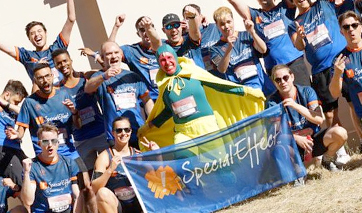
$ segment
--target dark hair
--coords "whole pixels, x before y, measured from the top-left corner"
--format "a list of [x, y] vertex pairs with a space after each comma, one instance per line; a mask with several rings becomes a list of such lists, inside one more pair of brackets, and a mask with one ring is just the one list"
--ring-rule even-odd
[[138, 18], [135, 24], [135, 27], [137, 31], [138, 29], [138, 25], [141, 20], [145, 17], [147, 16], [142, 16]]
[[35, 26], [38, 25], [39, 25], [43, 28], [46, 33], [47, 31], [47, 30], [45, 26], [42, 22], [33, 21], [29, 23], [28, 23], [25, 28], [26, 34], [29, 38], [30, 29]]
[[286, 69], [288, 70], [290, 74], [293, 74], [292, 70], [286, 65], [284, 64], [278, 64], [280, 65], [275, 65], [272, 69], [271, 73], [271, 77], [272, 81], [274, 81], [274, 77], [275, 73], [277, 70]]
[[10, 92], [12, 95], [17, 94], [23, 98], [27, 97], [28, 95], [28, 94], [25, 88], [22, 83], [22, 82], [15, 80], [9, 80], [5, 87], [3, 92]]
[[37, 132], [37, 137], [40, 138], [41, 134], [44, 132], [54, 132], [58, 134], [58, 128], [53, 124], [49, 123], [45, 123], [41, 125]]
[[351, 17], [353, 18], [361, 24], [361, 17], [354, 12], [352, 11], [346, 11], [345, 13], [341, 14], [338, 18], [338, 22], [340, 27], [342, 27], [341, 25], [344, 20]]
[[69, 53], [66, 49], [60, 48], [58, 49], [57, 49], [51, 53], [52, 59], [53, 59], [59, 55], [63, 54], [67, 54], [70, 58], [70, 54]]
[[112, 131], [116, 130], [115, 129], [115, 126], [116, 122], [125, 120], [129, 122], [130, 124], [130, 121], [128, 117], [120, 116], [116, 118], [115, 118], [113, 122], [112, 123]]
[[354, 1], [354, 5], [356, 10], [360, 13], [362, 13], [362, 1]]
[[201, 9], [198, 5], [194, 4], [190, 3], [192, 4], [189, 4], [185, 5], [183, 9], [182, 10], [182, 16], [184, 14], [185, 10], [186, 7], [189, 6], [190, 6], [197, 10], [200, 15], [201, 13]]
[[33, 69], [33, 74], [37, 73], [35, 72], [37, 71], [44, 68], [48, 68], [51, 69], [49, 64], [47, 63], [37, 63]]

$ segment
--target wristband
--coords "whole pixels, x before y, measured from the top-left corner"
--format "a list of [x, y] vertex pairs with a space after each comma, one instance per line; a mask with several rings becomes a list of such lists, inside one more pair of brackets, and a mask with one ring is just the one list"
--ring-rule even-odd
[[94, 58], [97, 58], [95, 57], [99, 56], [99, 52], [98, 51], [94, 52], [95, 53], [91, 56]]

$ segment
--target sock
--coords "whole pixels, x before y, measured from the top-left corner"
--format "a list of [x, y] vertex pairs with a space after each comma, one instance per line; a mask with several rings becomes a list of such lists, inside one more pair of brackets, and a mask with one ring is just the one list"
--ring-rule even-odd
[[337, 156], [349, 155], [346, 153], [345, 147], [343, 146], [336, 152]]

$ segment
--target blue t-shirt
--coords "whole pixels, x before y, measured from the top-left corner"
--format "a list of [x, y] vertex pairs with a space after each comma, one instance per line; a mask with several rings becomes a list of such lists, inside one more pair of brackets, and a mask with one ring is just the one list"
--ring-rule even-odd
[[260, 9], [249, 8], [252, 20], [255, 24], [255, 29], [257, 33], [265, 42], [268, 48], [268, 53], [266, 54], [264, 59], [265, 63], [265, 68], [270, 71], [275, 65], [280, 64], [287, 64], [293, 61], [302, 56], [303, 56], [303, 52], [296, 49], [293, 44], [288, 34], [288, 25], [292, 23], [295, 16], [296, 8], [289, 8], [286, 2], [284, 0], [270, 10], [267, 11]]
[[38, 143], [37, 132], [42, 123], [52, 123], [58, 128], [59, 132], [59, 146], [58, 153], [75, 159], [79, 157], [79, 155], [75, 149], [73, 144], [73, 140], [71, 136], [72, 132], [72, 114], [70, 110], [64, 105], [61, 103], [66, 99], [71, 99], [71, 96], [64, 91], [54, 88], [54, 94], [47, 98], [41, 97], [38, 93], [34, 93], [25, 99], [22, 105], [16, 124], [29, 129], [35, 153], [38, 154], [42, 151]]
[[[340, 32], [335, 9], [335, 4], [326, 0], [318, 0], [313, 4], [309, 10], [304, 13], [297, 16], [296, 20], [301, 27], [303, 25], [306, 36], [304, 40], [306, 44], [305, 51], [306, 57], [308, 61], [312, 66], [312, 74], [314, 75], [331, 67], [333, 60], [336, 56], [346, 45], [346, 41]], [[297, 32], [297, 30], [294, 22], [289, 25], [289, 35], [291, 36]]]
[[[288, 116], [290, 127], [293, 133], [298, 134], [297, 131], [305, 130], [309, 128], [313, 131], [312, 135], [316, 133], [320, 130], [319, 126], [315, 124], [310, 122], [303, 116], [301, 114], [291, 107], [286, 107], [286, 109]], [[295, 96], [295, 102], [311, 110], [315, 110], [319, 105], [319, 101], [317, 97], [316, 92], [311, 87], [307, 86], [303, 86], [295, 85], [297, 90], [297, 94]], [[277, 90], [269, 99], [266, 104], [268, 108], [280, 103], [282, 103], [282, 98]]]
[[[8, 204], [7, 200], [10, 196], [14, 196], [14, 192], [15, 193], [9, 186], [5, 186], [2, 184], [0, 184], [0, 213], [6, 213], [8, 210]], [[2, 183], [3, 179], [3, 177], [0, 177], [0, 183]]]
[[44, 162], [37, 156], [33, 161], [30, 172], [30, 181], [36, 184], [36, 187], [34, 203], [31, 207], [31, 211], [36, 213], [41, 212], [48, 212], [53, 207], [65, 210], [71, 208], [71, 202], [69, 205], [69, 198], [71, 198], [73, 192], [71, 186], [77, 183], [77, 176], [79, 169], [75, 161], [69, 158], [59, 155], [58, 156], [58, 161], [52, 164], [48, 164]]
[[31, 80], [33, 80], [33, 70], [36, 65], [40, 59], [46, 57], [50, 67], [51, 67], [54, 78], [53, 82], [55, 85], [59, 84], [63, 77], [62, 73], [58, 71], [55, 67], [54, 63], [51, 55], [54, 50], [62, 48], [63, 49], [67, 49], [68, 45], [64, 38], [63, 38], [62, 34], [59, 34], [55, 42], [51, 45], [50, 45], [48, 49], [43, 51], [34, 51], [26, 50], [25, 48], [21, 47], [16, 47], [16, 60], [19, 61], [25, 66], [27, 73]]
[[[122, 72], [115, 76], [105, 81], [98, 87], [97, 91], [97, 95], [101, 108], [104, 113], [104, 117], [107, 135], [107, 139], [113, 139], [112, 132], [112, 123], [114, 119], [120, 116], [124, 116], [129, 118], [131, 125], [132, 129], [132, 133], [130, 141], [130, 144], [134, 143], [138, 144], [137, 135], [137, 129], [144, 124], [144, 120], [141, 113], [141, 108], [139, 103], [142, 97], [148, 96], [148, 91], [146, 85], [136, 73], [126, 70], [122, 70]], [[95, 77], [103, 74], [103, 71], [98, 71], [91, 76]]]
[[20, 145], [20, 141], [18, 140], [9, 140], [6, 136], [4, 131], [8, 128], [6, 127], [15, 127], [16, 114], [13, 112], [9, 110], [2, 109], [1, 111], [0, 109], [0, 146], [2, 146], [12, 148], [19, 150], [21, 150]]
[[77, 84], [73, 87], [69, 88], [64, 85], [62, 85], [61, 89], [66, 91], [71, 97], [75, 105], [82, 123], [81, 129], [73, 128], [73, 135], [75, 141], [81, 141], [95, 137], [100, 135], [105, 132], [104, 125], [104, 119], [99, 109], [95, 95], [91, 95], [84, 92], [84, 88], [86, 81], [85, 77], [80, 77]]
[[200, 45], [200, 41], [193, 41], [188, 35], [184, 35], [179, 43], [179, 44], [174, 45], [170, 43], [167, 41], [163, 41], [163, 43], [166, 43], [170, 45], [175, 51], [178, 57], [185, 57], [189, 58], [193, 60], [195, 64], [204, 69], [205, 67], [202, 57], [201, 52]]
[[352, 103], [355, 109], [356, 113], [360, 120], [362, 117], [362, 53], [361, 49], [359, 50], [353, 51], [346, 48], [341, 53], [348, 58], [345, 61], [346, 68], [342, 76], [343, 80], [346, 84]]
[[120, 46], [124, 54], [125, 63], [127, 63], [130, 69], [138, 74], [146, 84], [151, 99], [156, 100], [158, 96], [158, 90], [156, 82], [156, 75], [159, 69], [159, 67], [154, 51], [151, 49], [146, 49], [139, 43], [130, 45], [126, 45]]
[[[227, 80], [247, 86], [261, 89], [264, 93], [266, 97], [275, 91], [275, 87], [267, 75], [264, 71], [257, 56], [261, 54], [257, 52], [253, 46], [253, 40], [251, 36], [248, 32], [244, 31], [242, 32], [238, 32], [238, 37], [234, 44], [231, 54], [229, 64], [226, 73]], [[211, 58], [216, 67], [217, 67], [224, 55], [225, 51], [229, 44], [221, 39], [214, 45], [210, 49]]]

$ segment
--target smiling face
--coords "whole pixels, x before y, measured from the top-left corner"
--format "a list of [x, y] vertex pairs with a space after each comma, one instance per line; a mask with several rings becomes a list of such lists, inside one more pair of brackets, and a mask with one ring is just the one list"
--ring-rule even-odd
[[303, 13], [311, 7], [310, 1], [308, 0], [293, 0], [294, 5], [295, 4], [299, 11], [299, 13]]
[[36, 49], [37, 51], [41, 51], [46, 44], [47, 38], [47, 34], [43, 27], [40, 25], [36, 25], [31, 28], [30, 28], [28, 36], [29, 41], [31, 42]]
[[[162, 28], [164, 33], [165, 33], [169, 41], [170, 42], [175, 44], [179, 43], [182, 37], [182, 30], [181, 23], [179, 22], [173, 22], [169, 24], [168, 24]], [[168, 28], [167, 25], [169, 25], [171, 29], [165, 29]]]
[[160, 69], [168, 75], [172, 75], [176, 72], [177, 68], [177, 63], [175, 58], [173, 54], [169, 52], [165, 52], [160, 55], [158, 60], [160, 68]]
[[352, 17], [348, 17], [341, 22], [341, 32], [344, 37], [345, 37], [348, 44], [348, 46], [352, 46], [353, 47], [361, 42], [362, 42], [361, 35], [362, 31], [362, 27], [358, 20]]
[[37, 85], [39, 87], [40, 91], [46, 94], [50, 94], [52, 92], [53, 86], [53, 76], [50, 68], [49, 67], [45, 67], [36, 71], [34, 74], [34, 81]]
[[116, 43], [112, 42], [107, 42], [102, 45], [102, 58], [104, 62], [105, 67], [112, 67], [117, 68], [121, 67], [122, 57], [122, 52], [120, 48]]
[[42, 151], [41, 156], [47, 160], [50, 160], [56, 157], [57, 157], [57, 151], [59, 146], [59, 142], [56, 142], [55, 144], [55, 140], [58, 141], [58, 136], [57, 132], [53, 131], [43, 131], [39, 136], [39, 146], [41, 147]]
[[129, 141], [132, 133], [132, 130], [131, 125], [129, 121], [125, 119], [121, 120], [119, 120], [114, 123], [112, 133], [115, 139], [115, 142], [118, 144], [123, 146], [128, 144]]
[[53, 58], [54, 63], [56, 68], [66, 77], [68, 77], [72, 75], [73, 71], [72, 65], [72, 61], [67, 53], [63, 53]]

